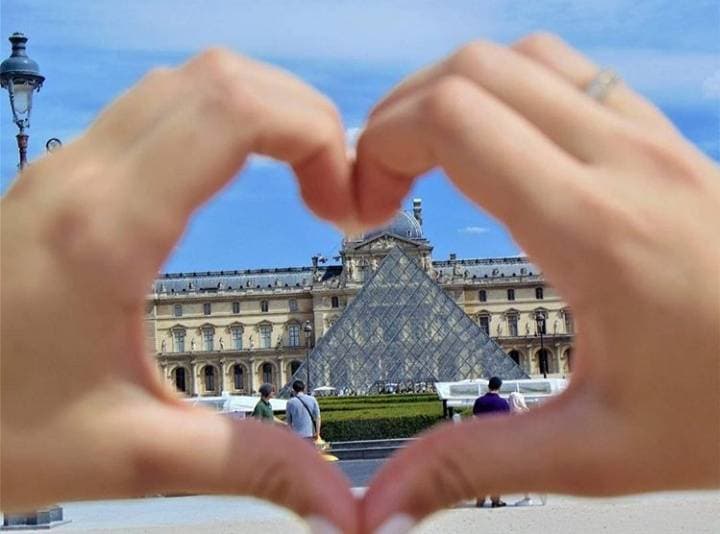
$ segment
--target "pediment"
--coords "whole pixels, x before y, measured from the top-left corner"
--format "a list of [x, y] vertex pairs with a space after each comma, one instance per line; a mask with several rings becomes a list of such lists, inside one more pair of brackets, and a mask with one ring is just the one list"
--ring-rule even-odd
[[403, 238], [392, 233], [388, 232], [373, 237], [365, 241], [360, 242], [349, 247], [353, 252], [375, 252], [385, 250], [389, 250], [397, 246], [407, 249], [418, 249], [422, 247], [423, 243]]

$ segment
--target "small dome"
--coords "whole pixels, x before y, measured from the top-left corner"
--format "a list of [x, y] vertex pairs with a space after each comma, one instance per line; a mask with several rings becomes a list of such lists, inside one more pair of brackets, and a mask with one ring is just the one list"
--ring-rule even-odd
[[417, 240], [424, 239], [421, 226], [417, 220], [411, 215], [405, 212], [399, 211], [390, 223], [382, 227], [368, 231], [357, 240], [361, 241], [365, 241], [386, 233], [395, 235], [404, 239]]

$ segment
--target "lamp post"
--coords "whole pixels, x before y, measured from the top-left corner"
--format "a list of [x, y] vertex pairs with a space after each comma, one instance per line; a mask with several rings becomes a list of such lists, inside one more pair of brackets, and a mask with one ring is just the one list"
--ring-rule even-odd
[[545, 324], [546, 322], [544, 314], [541, 312], [536, 312], [535, 317], [538, 332], [540, 336], [540, 340], [541, 348], [540, 354], [539, 361], [544, 378], [547, 378], [547, 369], [548, 365], [547, 356], [545, 352], [544, 345], [543, 335], [545, 328]]
[[309, 395], [311, 391], [310, 381], [311, 371], [310, 367], [311, 363], [310, 358], [310, 342], [313, 331], [313, 326], [310, 320], [306, 320], [303, 326], [303, 330], [305, 334], [306, 346], [306, 359], [307, 391]]
[[0, 64], [0, 86], [8, 90], [13, 119], [19, 130], [16, 137], [19, 151], [19, 166], [21, 171], [26, 166], [27, 157], [28, 136], [24, 129], [29, 128], [33, 93], [41, 88], [45, 78], [40, 74], [38, 64], [26, 55], [26, 47], [27, 37], [21, 33], [15, 32], [8, 38], [12, 45], [12, 54]]
[[[28, 39], [21, 33], [15, 32], [8, 38], [12, 45], [11, 55], [0, 64], [0, 87], [8, 90], [13, 119], [19, 130], [16, 136], [19, 154], [19, 167], [21, 172], [27, 162], [28, 135], [24, 132], [30, 125], [33, 92], [38, 91], [41, 87], [45, 79], [39, 72], [38, 64], [26, 55], [26, 43]], [[64, 518], [62, 506], [52, 505], [47, 507], [25, 513], [13, 514], [4, 514], [0, 530], [16, 530], [32, 528], [49, 528], [70, 522]]]

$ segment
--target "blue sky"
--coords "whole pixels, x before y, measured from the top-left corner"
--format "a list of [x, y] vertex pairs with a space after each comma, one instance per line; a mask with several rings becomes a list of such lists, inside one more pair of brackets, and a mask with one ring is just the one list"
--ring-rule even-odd
[[[9, 55], [8, 35], [20, 30], [30, 37], [28, 50], [48, 79], [36, 98], [30, 135], [30, 156], [37, 156], [50, 136], [68, 141], [79, 134], [105, 105], [155, 65], [177, 65], [206, 46], [218, 44], [283, 66], [327, 94], [337, 103], [348, 128], [357, 128], [374, 102], [409, 72], [446, 54], [465, 41], [481, 37], [507, 43], [538, 28], [554, 31], [597, 61], [614, 67], [631, 84], [662, 108], [693, 143], [716, 160], [720, 160], [720, 8], [716, 0], [621, 0], [533, 1], [529, 0], [352, 2], [347, 0], [266, 2], [231, 0], [1, 0], [2, 57]], [[274, 267], [308, 264], [313, 253], [337, 254], [341, 235], [306, 211], [298, 197], [292, 176], [284, 166], [265, 159], [253, 159], [239, 178], [198, 212], [163, 270], [180, 271]], [[434, 258], [445, 259], [451, 251], [464, 258], [510, 255], [520, 252], [503, 227], [463, 199], [437, 171], [418, 183], [411, 195], [423, 197], [426, 234], [435, 245]], [[16, 172], [15, 131], [5, 93], [0, 108], [0, 191], [7, 190]]]

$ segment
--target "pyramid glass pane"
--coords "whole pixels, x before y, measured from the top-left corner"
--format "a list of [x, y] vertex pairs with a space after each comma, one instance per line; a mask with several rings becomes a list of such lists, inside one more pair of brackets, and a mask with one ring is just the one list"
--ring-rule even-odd
[[[504, 379], [528, 378], [524, 372], [463, 310], [418, 264], [398, 247], [394, 247], [335, 323], [319, 341], [310, 355], [310, 387], [331, 386], [344, 393], [368, 394], [377, 392], [387, 384], [411, 385], [423, 382], [448, 381], [499, 376]], [[290, 379], [289, 383], [296, 379], [306, 380], [307, 374], [305, 361]], [[288, 384], [280, 393], [285, 396], [289, 391]]]

